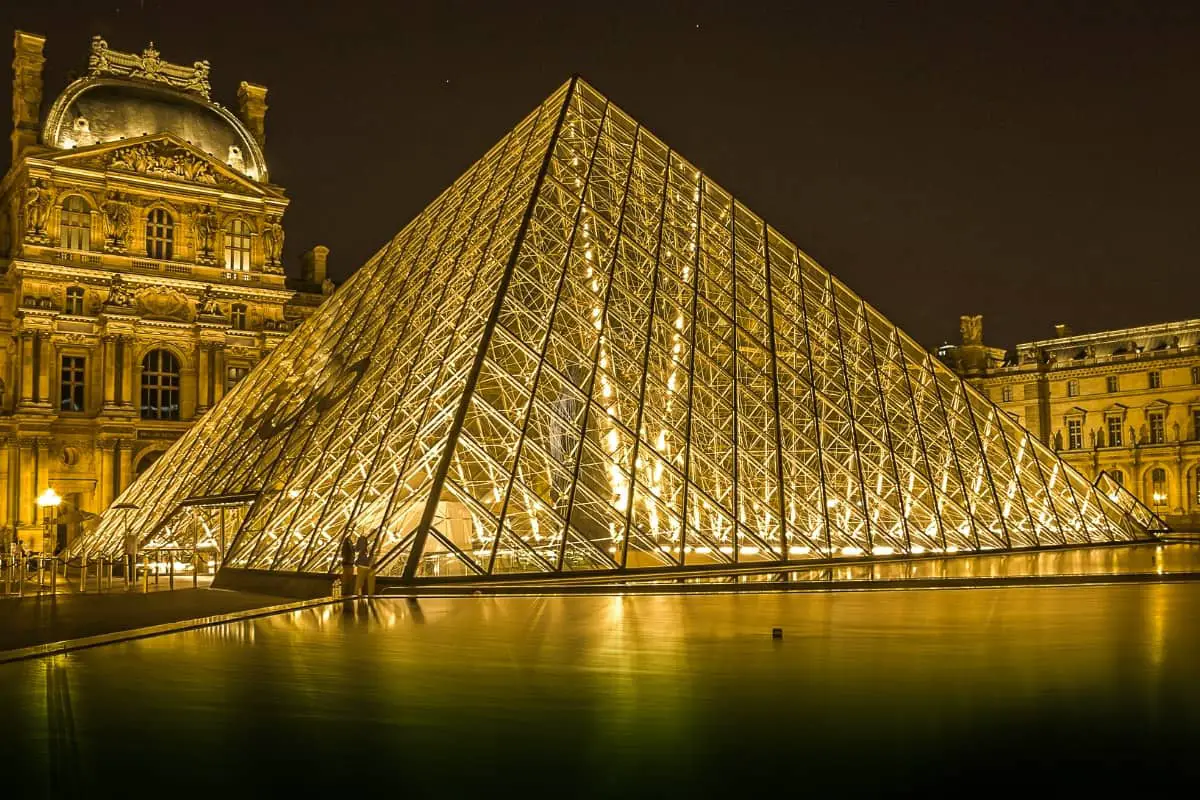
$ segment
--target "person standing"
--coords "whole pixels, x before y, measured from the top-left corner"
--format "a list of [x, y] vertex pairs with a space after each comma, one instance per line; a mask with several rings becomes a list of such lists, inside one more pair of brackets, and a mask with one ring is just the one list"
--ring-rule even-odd
[[[363, 594], [364, 585], [368, 583], [369, 576], [371, 565], [371, 557], [369, 541], [366, 535], [361, 535], [357, 541], [355, 563], [357, 570], [355, 585], [355, 595]], [[367, 586], [368, 592], [373, 587]]]
[[341, 565], [342, 569], [341, 578], [342, 594], [345, 596], [350, 594], [354, 582], [355, 572], [355, 546], [351, 537], [348, 533], [343, 539], [341, 546]]
[[134, 581], [134, 572], [137, 558], [138, 542], [136, 533], [131, 532], [127, 528], [123, 538], [123, 545], [126, 587], [128, 588], [132, 586]]

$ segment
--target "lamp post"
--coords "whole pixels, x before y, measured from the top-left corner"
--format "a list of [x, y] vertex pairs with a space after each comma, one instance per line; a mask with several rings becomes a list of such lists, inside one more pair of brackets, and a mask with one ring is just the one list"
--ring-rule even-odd
[[[48, 539], [53, 542], [53, 547], [57, 547], [57, 509], [63, 499], [52, 488], [48, 487], [37, 497], [36, 504], [43, 510], [43, 527], [42, 554], [39, 560], [39, 593], [41, 589], [42, 578], [41, 569], [44, 562]], [[52, 597], [56, 590], [57, 565], [52, 563], [51, 584], [51, 591]]]
[[141, 508], [136, 504], [129, 502], [123, 502], [112, 505], [112, 509], [121, 509], [124, 513], [124, 533], [122, 542], [124, 559], [124, 574], [127, 591], [131, 587], [130, 578], [136, 564], [137, 549], [136, 542], [132, 542], [129, 525], [129, 511]]

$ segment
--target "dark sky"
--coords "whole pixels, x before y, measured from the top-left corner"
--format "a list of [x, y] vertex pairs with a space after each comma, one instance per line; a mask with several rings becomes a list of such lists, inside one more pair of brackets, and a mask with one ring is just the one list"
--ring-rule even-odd
[[[240, 79], [268, 85], [267, 154], [273, 177], [293, 198], [286, 222], [290, 265], [314, 242], [329, 245], [335, 278], [345, 277], [569, 75], [576, 71], [927, 345], [956, 338], [959, 313], [984, 313], [988, 342], [1004, 346], [1049, 335], [1053, 322], [1069, 322], [1078, 331], [1195, 317], [1200, 223], [1200, 3], [1190, 2], [789, 2], [677, 3], [573, 2], [205, 2], [9, 0], [0, 11], [0, 24], [47, 35], [47, 105], [65, 84], [68, 70], [84, 71], [90, 36], [102, 33], [114, 49], [139, 52], [150, 38], [171, 62], [210, 59], [215, 98], [233, 108]], [[9, 77], [4, 78], [0, 105], [9, 108]]]

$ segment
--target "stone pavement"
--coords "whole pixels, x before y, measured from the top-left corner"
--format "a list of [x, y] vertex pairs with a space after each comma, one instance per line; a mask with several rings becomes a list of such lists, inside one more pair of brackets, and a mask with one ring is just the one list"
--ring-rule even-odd
[[68, 594], [0, 598], [0, 652], [54, 642], [116, 632], [279, 604], [290, 599], [265, 595], [204, 588], [178, 588], [174, 591], [153, 591], [149, 593], [117, 591], [101, 594]]

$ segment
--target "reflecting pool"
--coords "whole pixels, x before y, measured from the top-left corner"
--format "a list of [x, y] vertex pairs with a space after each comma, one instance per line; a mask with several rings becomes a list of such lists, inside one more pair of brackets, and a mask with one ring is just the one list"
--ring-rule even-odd
[[847, 593], [436, 598], [340, 604], [0, 667], [0, 703], [4, 720], [0, 760], [6, 796], [215, 793], [220, 797], [341, 793], [402, 797], [478, 795], [486, 791], [507, 796], [755, 796], [763, 786], [784, 787], [790, 795], [960, 794], [1163, 788], [1180, 777], [1194, 779], [1200, 717], [1200, 583], [1147, 583], [1109, 586], [877, 591]]

